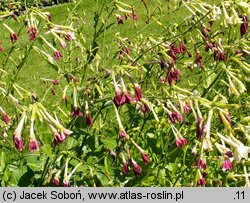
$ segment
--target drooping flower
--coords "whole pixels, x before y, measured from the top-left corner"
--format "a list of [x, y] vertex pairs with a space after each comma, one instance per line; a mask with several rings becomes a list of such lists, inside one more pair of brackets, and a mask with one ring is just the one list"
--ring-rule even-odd
[[138, 102], [142, 97], [142, 92], [141, 87], [137, 84], [135, 84], [134, 91], [136, 102]]
[[10, 34], [10, 38], [13, 44], [17, 42], [18, 40], [18, 35], [17, 34], [13, 32], [13, 33]]
[[2, 116], [3, 121], [8, 125], [9, 124], [11, 119], [10, 118], [4, 110], [0, 107], [0, 112]]
[[140, 154], [142, 155], [141, 156], [145, 165], [149, 163], [149, 156], [144, 152]]
[[29, 149], [32, 154], [34, 151], [35, 150], [39, 150], [39, 148], [37, 140], [35, 138], [31, 138], [29, 141]]
[[24, 150], [24, 147], [23, 142], [21, 136], [21, 132], [23, 128], [25, 117], [26, 117], [24, 113], [17, 127], [14, 132], [13, 137], [13, 139], [16, 149], [22, 151]]
[[205, 132], [205, 125], [203, 121], [203, 118], [198, 118], [196, 124], [196, 135], [197, 139], [201, 139], [202, 136]]
[[68, 179], [66, 178], [64, 178], [63, 182], [63, 186], [66, 187], [70, 187], [70, 183]]
[[198, 51], [196, 54], [196, 57], [194, 61], [195, 64], [199, 65], [199, 67], [203, 67], [204, 62], [200, 53]]
[[117, 15], [117, 21], [118, 25], [123, 24], [123, 19], [121, 15]]
[[144, 104], [142, 104], [141, 109], [142, 113], [144, 114], [151, 111], [150, 110], [150, 109], [148, 105]]
[[194, 165], [195, 168], [199, 167], [197, 168], [202, 169], [206, 170], [204, 169], [206, 169], [206, 164], [204, 160], [202, 159], [197, 160], [199, 159], [197, 159]]
[[93, 124], [93, 120], [91, 115], [89, 111], [87, 110], [85, 114], [86, 124], [87, 126], [91, 126]]
[[206, 185], [206, 182], [204, 178], [202, 177], [200, 177], [197, 181], [197, 187], [201, 186], [201, 187]]
[[[224, 116], [229, 124], [231, 125], [231, 117], [229, 113], [225, 114], [224, 115]], [[218, 118], [220, 123], [223, 124], [223, 120], [220, 114], [219, 113]]]
[[169, 85], [172, 85], [173, 80], [176, 85], [176, 83], [179, 79], [179, 75], [181, 74], [180, 70], [176, 68], [171, 68], [171, 69], [168, 74], [167, 80], [168, 80]]
[[129, 172], [128, 164], [127, 163], [123, 163], [122, 169], [122, 173], [125, 175]]
[[37, 29], [34, 27], [29, 27], [28, 29], [29, 37], [30, 41], [33, 41], [36, 37], [37, 33]]
[[179, 51], [180, 53], [184, 53], [186, 49], [186, 47], [184, 43], [181, 43], [179, 46]]
[[53, 179], [53, 184], [58, 187], [60, 185], [60, 181], [58, 177], [56, 175]]
[[183, 147], [187, 145], [188, 143], [186, 139], [186, 138], [183, 137], [176, 140], [176, 146], [179, 147]]
[[179, 123], [183, 122], [182, 121], [182, 115], [176, 111], [175, 111], [170, 114], [169, 115], [169, 122], [172, 124], [176, 123], [175, 122], [175, 120]]
[[120, 129], [119, 132], [120, 137], [123, 139], [125, 139], [127, 135], [126, 131], [124, 129]]
[[74, 108], [72, 112], [71, 111], [70, 115], [75, 117], [79, 117], [83, 116], [83, 113], [78, 109], [80, 108]]
[[240, 30], [241, 36], [245, 35], [248, 31], [248, 20], [247, 16], [243, 16], [243, 22], [241, 23]]
[[133, 168], [133, 174], [136, 176], [140, 175], [142, 173], [142, 169], [136, 161], [132, 158], [130, 159], [130, 163]]
[[223, 171], [231, 170], [233, 167], [233, 166], [232, 162], [228, 159], [227, 159], [223, 161], [222, 170]]
[[54, 52], [54, 56], [57, 61], [62, 57], [62, 53], [61, 55], [60, 51], [56, 50]]

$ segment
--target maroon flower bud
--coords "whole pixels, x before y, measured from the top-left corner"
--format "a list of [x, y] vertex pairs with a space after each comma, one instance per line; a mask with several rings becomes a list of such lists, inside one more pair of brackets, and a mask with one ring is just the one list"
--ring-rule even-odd
[[29, 149], [31, 153], [33, 153], [35, 149], [36, 150], [39, 150], [39, 147], [36, 139], [32, 138], [31, 140], [30, 138], [29, 145]]
[[53, 184], [58, 187], [60, 185], [60, 181], [58, 177], [55, 176], [53, 179]]
[[79, 115], [79, 117], [83, 116], [83, 114], [78, 108], [74, 108], [74, 109], [70, 114], [71, 116], [78, 117]]
[[54, 52], [54, 56], [57, 61], [62, 57], [62, 54], [57, 50], [55, 51]]
[[188, 144], [188, 143], [186, 139], [182, 137], [182, 138], [176, 140], [176, 146], [179, 147], [183, 147]]
[[228, 159], [224, 160], [222, 167], [222, 171], [224, 171], [224, 172], [228, 170], [230, 170], [234, 167], [233, 166], [232, 162]]
[[188, 103], [187, 102], [185, 106], [183, 106], [184, 113], [189, 114], [190, 110], [190, 104]]
[[247, 16], [243, 16], [243, 21], [240, 27], [240, 30], [241, 36], [245, 35], [248, 31], [248, 21]]
[[134, 161], [132, 157], [130, 160], [130, 163], [133, 168], [133, 174], [136, 176], [141, 174], [142, 173], [142, 169], [137, 163], [135, 160]]
[[145, 165], [147, 165], [149, 163], [149, 159], [148, 155], [144, 152], [140, 154], [142, 155], [141, 156]]
[[13, 44], [17, 42], [18, 38], [18, 37], [16, 33], [11, 33], [10, 36], [10, 38]]
[[22, 139], [19, 135], [18, 137], [14, 132], [13, 139], [14, 143], [17, 150], [23, 151], [24, 149], [24, 147]]
[[140, 86], [136, 84], [134, 90], [135, 98], [137, 103], [142, 97], [142, 91]]
[[33, 41], [36, 37], [37, 33], [37, 29], [33, 27], [29, 27], [28, 29], [29, 37], [30, 41]]
[[179, 75], [181, 74], [180, 70], [179, 70], [175, 68], [171, 68], [171, 70], [169, 72], [167, 80], [168, 80], [169, 85], [172, 85], [172, 81], [176, 81], [173, 83], [177, 84], [176, 83], [179, 79]]
[[53, 84], [56, 85], [60, 84], [59, 83], [59, 82], [56, 78], [54, 81], [53, 79]]
[[197, 187], [201, 186], [205, 186], [206, 182], [204, 178], [202, 177], [198, 179], [197, 182]]
[[85, 115], [86, 123], [87, 126], [91, 126], [93, 123], [92, 117], [90, 113], [88, 112], [90, 111], [86, 111]]
[[[130, 104], [133, 100], [134, 99], [130, 96], [129, 92], [125, 91], [127, 92], [124, 92], [122, 97], [122, 103], [125, 103]], [[125, 99], [125, 102], [123, 102], [124, 101]]]
[[2, 116], [3, 121], [8, 125], [9, 124], [11, 119], [9, 117], [5, 112]]
[[122, 172], [125, 176], [129, 171], [129, 169], [127, 163], [123, 163]]
[[182, 121], [182, 115], [175, 111], [173, 112], [169, 115], [169, 121], [171, 124], [175, 123], [175, 120], [179, 123], [183, 122]]
[[[205, 171], [206, 167], [206, 164], [203, 159], [199, 159], [201, 160], [196, 160], [195, 164], [194, 165], [195, 168], [199, 167], [200, 169], [204, 169]], [[199, 166], [198, 167], [198, 165], [199, 165]]]
[[119, 24], [123, 24], [123, 20], [121, 15], [117, 15], [117, 23]]
[[203, 118], [198, 118], [196, 125], [196, 135], [197, 139], [201, 139], [201, 138], [205, 131], [205, 124], [203, 122]]

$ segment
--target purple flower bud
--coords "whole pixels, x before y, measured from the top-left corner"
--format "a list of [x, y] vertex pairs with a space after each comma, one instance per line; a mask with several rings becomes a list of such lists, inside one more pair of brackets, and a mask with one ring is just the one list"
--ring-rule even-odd
[[134, 13], [133, 14], [133, 19], [134, 21], [138, 21], [138, 14]]
[[54, 50], [54, 56], [57, 61], [62, 57], [62, 53], [61, 55], [60, 51], [56, 50], [55, 52]]
[[65, 36], [65, 38], [67, 41], [71, 41], [73, 39], [71, 34], [67, 33]]
[[222, 168], [222, 172], [223, 170], [224, 172], [228, 170], [230, 170], [234, 167], [233, 166], [232, 162], [228, 159], [224, 160]]
[[117, 93], [116, 94], [113, 100], [113, 101], [116, 106], [117, 107], [122, 106], [120, 105], [124, 104], [124, 100], [121, 99], [123, 99], [122, 96], [123, 96], [120, 90], [115, 92]]
[[183, 147], [187, 145], [188, 143], [186, 139], [182, 137], [182, 138], [176, 140], [176, 146], [179, 147]]
[[186, 47], [184, 43], [181, 43], [179, 46], [179, 51], [180, 53], [184, 53], [186, 49]]
[[92, 117], [90, 113], [88, 112], [90, 111], [86, 111], [85, 117], [86, 121], [86, 125], [89, 126], [91, 126], [93, 123]]
[[187, 102], [185, 106], [183, 106], [184, 113], [185, 112], [187, 114], [189, 114], [190, 110], [190, 104], [188, 103]]
[[198, 51], [196, 54], [196, 59], [195, 57], [194, 63], [198, 64], [200, 67], [203, 67], [204, 62], [200, 53]]
[[11, 33], [10, 36], [10, 38], [13, 44], [17, 42], [18, 39], [18, 35], [15, 33]]
[[58, 187], [60, 185], [60, 181], [58, 177], [55, 176], [53, 179], [53, 184]]
[[149, 109], [148, 105], [144, 104], [142, 104], [141, 109], [143, 114], [148, 113], [146, 112], [150, 112], [150, 107]]
[[34, 151], [35, 150], [39, 150], [39, 147], [36, 139], [32, 138], [31, 138], [29, 142], [29, 149], [32, 154]]
[[205, 186], [206, 182], [204, 178], [202, 177], [198, 179], [197, 182], [197, 187], [201, 186]]
[[232, 151], [228, 151], [224, 154], [229, 158], [235, 157], [234, 156], [233, 154]]
[[54, 146], [55, 146], [62, 143], [66, 138], [66, 135], [63, 133], [59, 134], [59, 133], [55, 131], [53, 133], [54, 139], [53, 143], [54, 141]]

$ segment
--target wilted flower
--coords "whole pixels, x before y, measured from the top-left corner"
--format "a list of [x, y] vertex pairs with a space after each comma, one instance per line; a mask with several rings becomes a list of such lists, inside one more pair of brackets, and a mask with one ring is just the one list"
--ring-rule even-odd
[[183, 147], [188, 144], [187, 140], [183, 137], [176, 140], [176, 146], [179, 147]]
[[200, 53], [198, 51], [196, 54], [196, 59], [195, 57], [194, 63], [200, 66], [201, 67], [203, 67], [204, 62]]
[[61, 55], [60, 51], [56, 50], [54, 52], [54, 56], [57, 61], [62, 57], [62, 53]]
[[233, 166], [232, 162], [228, 159], [224, 160], [223, 163], [222, 170], [225, 171], [230, 170], [234, 167]]
[[[224, 114], [224, 116], [230, 125], [231, 125], [231, 117], [229, 113], [225, 114], [227, 115]], [[220, 123], [223, 124], [223, 120], [220, 114], [219, 113], [218, 118]]]
[[37, 29], [34, 27], [29, 27], [28, 29], [29, 37], [30, 41], [33, 41], [36, 37], [37, 33]]
[[133, 174], [136, 176], [141, 174], [142, 173], [142, 169], [141, 168], [136, 161], [132, 158], [130, 159], [130, 163], [133, 168]]

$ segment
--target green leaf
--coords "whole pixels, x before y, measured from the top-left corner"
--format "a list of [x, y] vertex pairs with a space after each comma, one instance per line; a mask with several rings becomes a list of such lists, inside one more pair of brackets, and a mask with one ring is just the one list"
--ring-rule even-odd
[[116, 140], [109, 140], [103, 139], [101, 140], [103, 144], [104, 144], [107, 149], [112, 149], [116, 148], [117, 144]]

